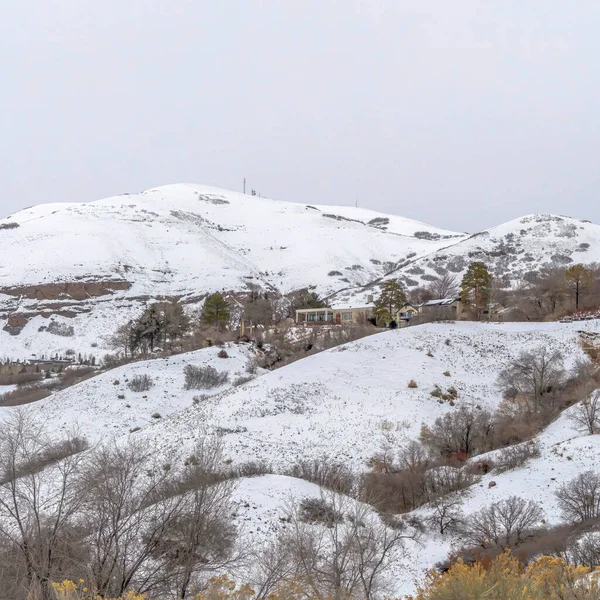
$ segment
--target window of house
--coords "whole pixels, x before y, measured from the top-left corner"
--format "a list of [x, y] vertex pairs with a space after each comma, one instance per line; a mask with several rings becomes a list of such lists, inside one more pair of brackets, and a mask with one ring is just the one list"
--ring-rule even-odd
[[352, 312], [342, 312], [342, 320], [345, 321], [351, 321], [352, 319]]

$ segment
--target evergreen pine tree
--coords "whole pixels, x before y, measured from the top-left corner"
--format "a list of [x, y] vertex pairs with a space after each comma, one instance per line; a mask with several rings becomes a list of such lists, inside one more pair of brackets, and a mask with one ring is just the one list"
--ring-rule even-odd
[[466, 309], [473, 311], [477, 319], [481, 319], [485, 310], [488, 306], [491, 299], [492, 285], [493, 279], [486, 266], [483, 262], [472, 262], [469, 266], [463, 278], [461, 285], [461, 300]]
[[374, 314], [378, 323], [383, 323], [389, 326], [395, 319], [396, 314], [401, 307], [406, 303], [406, 295], [401, 283], [397, 280], [391, 279], [384, 282], [381, 289], [381, 293], [375, 302]]
[[230, 314], [229, 309], [229, 304], [220, 292], [216, 292], [207, 297], [204, 303], [201, 314], [201, 320], [204, 324], [213, 325], [220, 328], [224, 328], [228, 323]]

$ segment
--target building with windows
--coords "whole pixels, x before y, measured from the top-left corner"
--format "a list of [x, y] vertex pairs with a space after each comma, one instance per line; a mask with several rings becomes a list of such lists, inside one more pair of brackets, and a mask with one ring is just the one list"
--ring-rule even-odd
[[345, 307], [328, 308], [318, 308], [300, 309], [296, 310], [296, 323], [304, 325], [322, 325], [326, 324], [339, 325], [345, 325], [365, 323], [373, 317], [373, 305], [371, 301], [364, 306], [354, 307], [349, 306]]

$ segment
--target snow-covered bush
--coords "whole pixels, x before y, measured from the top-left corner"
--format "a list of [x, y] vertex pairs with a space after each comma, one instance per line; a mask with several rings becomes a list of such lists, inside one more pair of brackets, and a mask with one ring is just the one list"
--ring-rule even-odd
[[300, 503], [300, 519], [305, 522], [310, 523], [322, 523], [327, 525], [331, 525], [335, 523], [341, 523], [344, 519], [343, 515], [327, 502], [325, 498], [304, 498]]
[[4, 223], [0, 224], [0, 230], [7, 229], [14, 229], [20, 227], [20, 224], [16, 222], [11, 222], [9, 223]]
[[134, 376], [128, 384], [129, 389], [134, 392], [141, 392], [148, 391], [153, 385], [153, 381], [151, 377], [146, 374]]
[[234, 387], [238, 387], [254, 379], [251, 375], [247, 376], [241, 376], [235, 379], [232, 384]]
[[187, 365], [184, 367], [185, 383], [185, 389], [207, 389], [221, 386], [227, 382], [229, 378], [228, 372], [220, 372], [211, 366], [206, 366], [204, 367], [192, 365]]
[[497, 456], [494, 461], [496, 472], [500, 473], [522, 467], [528, 460], [539, 457], [541, 453], [538, 444], [534, 442], [530, 442], [508, 447], [502, 450]]
[[287, 474], [293, 477], [314, 483], [322, 487], [341, 493], [351, 495], [355, 487], [355, 477], [352, 471], [348, 467], [341, 463], [335, 461], [326, 456], [316, 459], [310, 460], [308, 459], [302, 460], [295, 464]]

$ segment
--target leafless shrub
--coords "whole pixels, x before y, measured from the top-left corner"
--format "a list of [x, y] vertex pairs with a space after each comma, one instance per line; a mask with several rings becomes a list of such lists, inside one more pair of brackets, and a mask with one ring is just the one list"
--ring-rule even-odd
[[229, 356], [226, 350], [225, 349], [221, 349], [218, 353], [217, 356], [224, 359], [227, 358], [229, 358]]
[[317, 498], [304, 498], [300, 503], [300, 508], [299, 515], [301, 520], [308, 523], [321, 523], [330, 526], [336, 523], [341, 523], [344, 519], [343, 514], [337, 511], [334, 505], [329, 504], [324, 496]]
[[442, 496], [463, 490], [471, 486], [476, 481], [476, 477], [466, 469], [449, 466], [441, 466], [429, 469], [425, 472], [424, 481], [427, 501], [438, 496]]
[[21, 406], [42, 400], [52, 394], [49, 390], [39, 387], [21, 387], [0, 396], [0, 406], [9, 407]]
[[464, 468], [466, 471], [468, 473], [475, 476], [485, 475], [493, 470], [495, 466], [495, 462], [490, 458], [485, 457], [475, 460], [470, 461], [466, 464]]
[[600, 475], [591, 471], [587, 471], [578, 475], [565, 484], [561, 485], [555, 493], [564, 519], [571, 522], [583, 522], [592, 519], [596, 519], [600, 518]]
[[46, 329], [47, 332], [58, 336], [65, 337], [73, 337], [75, 333], [73, 326], [68, 324], [57, 321], [51, 321], [48, 325]]
[[129, 355], [125, 355], [120, 353], [110, 354], [108, 353], [103, 356], [102, 361], [102, 365], [107, 369], [112, 369], [133, 362], [134, 359]]
[[408, 383], [408, 388], [412, 388], [413, 389], [418, 387], [418, 386], [416, 382], [417, 381], [411, 380]]
[[434, 388], [430, 393], [431, 396], [440, 398], [442, 395], [442, 391], [439, 385], [435, 384]]
[[4, 375], [0, 376], [0, 386], [17, 385], [25, 385], [39, 381], [44, 377], [44, 373], [18, 373], [20, 374], [8, 375]]
[[532, 441], [508, 447], [499, 452], [494, 460], [495, 470], [498, 473], [520, 468], [530, 460], [539, 457], [541, 453], [537, 442]]
[[251, 376], [241, 376], [237, 378], [232, 383], [233, 387], [238, 387], [253, 380], [255, 378]]
[[10, 222], [8, 223], [1, 223], [0, 226], [0, 230], [4, 230], [13, 229], [20, 227], [20, 224], [16, 222]]
[[384, 576], [392, 561], [395, 553], [403, 544], [406, 539], [414, 539], [419, 533], [408, 527], [390, 528], [385, 525], [369, 507], [332, 492], [322, 492], [322, 497], [334, 514], [345, 517], [323, 525], [304, 522], [300, 507], [289, 507], [286, 519], [287, 525], [278, 544], [278, 555], [286, 557], [286, 569], [293, 580], [306, 582], [308, 596], [318, 598], [371, 598], [385, 595], [386, 589]]
[[251, 462], [246, 462], [239, 465], [229, 472], [225, 472], [227, 476], [233, 479], [240, 478], [246, 478], [262, 476], [268, 474], [272, 474], [274, 471], [272, 466], [265, 462], [259, 462], [249, 461]]
[[73, 366], [64, 370], [64, 371], [59, 381], [58, 388], [63, 389], [69, 387], [94, 375], [97, 371], [97, 369], [91, 366]]
[[252, 358], [254, 359], [248, 359], [245, 366], [245, 371], [250, 374], [256, 374], [258, 367], [258, 362], [256, 358]]
[[491, 414], [487, 411], [469, 408], [462, 405], [458, 410], [448, 413], [443, 417], [437, 419], [432, 427], [424, 425], [421, 431], [421, 441], [435, 454], [441, 457], [454, 457], [460, 460], [479, 453], [489, 450], [492, 442], [493, 422]]
[[595, 528], [595, 523], [561, 524], [553, 527], [535, 527], [523, 541], [513, 544], [490, 545], [485, 548], [479, 546], [467, 546], [452, 552], [451, 560], [445, 561], [438, 566], [444, 570], [455, 563], [459, 557], [467, 564], [482, 561], [486, 562], [504, 552], [507, 548], [513, 550], [524, 565], [542, 555], [559, 556], [574, 564], [584, 564], [584, 560], [580, 561], [575, 552], [574, 547], [580, 539], [588, 533], [593, 532]]
[[356, 478], [353, 472], [345, 465], [326, 456], [320, 458], [311, 460], [307, 459], [299, 461], [289, 470], [288, 475], [314, 483], [324, 488], [348, 495], [354, 494], [356, 487]]
[[401, 449], [395, 456], [385, 448], [383, 454], [376, 457], [373, 462], [375, 472], [366, 474], [362, 480], [361, 497], [365, 497], [371, 500], [378, 510], [391, 513], [407, 512], [427, 502], [429, 489], [427, 481], [427, 470], [433, 465], [428, 452], [423, 445], [413, 439]]
[[153, 381], [151, 377], [145, 373], [141, 375], [136, 375], [129, 381], [128, 386], [129, 389], [134, 392], [142, 392], [150, 390], [153, 385]]
[[467, 518], [462, 532], [465, 540], [469, 543], [486, 548], [499, 545], [514, 546], [523, 542], [539, 524], [543, 517], [543, 512], [539, 504], [531, 500], [526, 500], [517, 496], [512, 496], [490, 505], [471, 515]]
[[565, 552], [567, 560], [573, 564], [579, 565], [593, 569], [600, 565], [600, 532], [596, 531], [592, 531], [586, 533], [580, 537], [575, 537], [575, 539], [571, 539]]
[[574, 409], [569, 416], [574, 425], [580, 432], [592, 435], [600, 433], [600, 390], [597, 390], [588, 397], [583, 399]]
[[211, 366], [205, 366], [205, 367], [190, 365], [186, 365], [184, 368], [185, 382], [184, 389], [209, 389], [223, 385], [229, 380], [229, 374], [226, 372], [220, 372]]

